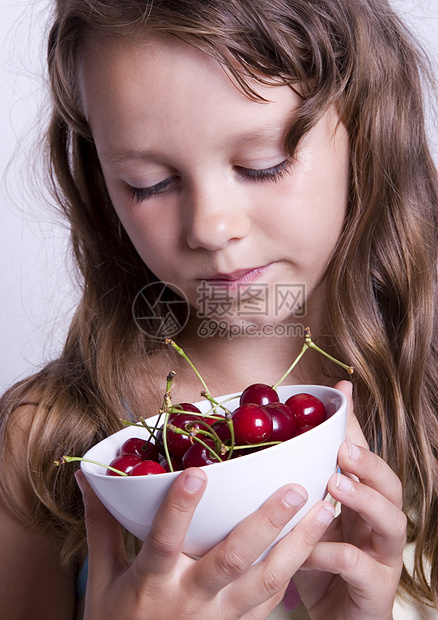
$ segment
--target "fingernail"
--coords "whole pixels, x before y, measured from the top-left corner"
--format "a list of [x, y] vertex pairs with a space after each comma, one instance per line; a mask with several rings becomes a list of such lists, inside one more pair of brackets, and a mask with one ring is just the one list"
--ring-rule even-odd
[[301, 491], [297, 490], [293, 490], [289, 489], [284, 496], [284, 500], [287, 504], [291, 506], [296, 507], [303, 505], [307, 501], [307, 497]]
[[184, 485], [186, 490], [190, 492], [194, 492], [199, 490], [203, 485], [205, 481], [204, 478], [201, 477], [194, 474], [188, 474], [186, 477]]
[[317, 521], [323, 524], [327, 525], [331, 523], [335, 516], [335, 510], [334, 508], [331, 504], [327, 503], [325, 505], [321, 507], [317, 515]]
[[349, 492], [352, 490], [353, 486], [353, 482], [347, 477], [340, 473], [338, 473], [337, 476], [336, 486], [338, 490], [345, 492]]
[[355, 444], [348, 442], [349, 457], [353, 460], [358, 460], [360, 456], [360, 451], [359, 447]]

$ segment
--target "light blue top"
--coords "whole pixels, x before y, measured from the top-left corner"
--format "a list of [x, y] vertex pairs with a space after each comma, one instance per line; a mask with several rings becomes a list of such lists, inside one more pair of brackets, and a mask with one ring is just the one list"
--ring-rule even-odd
[[78, 574], [76, 584], [76, 598], [79, 599], [85, 596], [88, 576], [88, 555], [82, 566]]

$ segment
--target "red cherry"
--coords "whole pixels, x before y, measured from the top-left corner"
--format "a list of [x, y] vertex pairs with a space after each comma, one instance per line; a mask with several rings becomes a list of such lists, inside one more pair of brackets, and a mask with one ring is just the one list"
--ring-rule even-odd
[[279, 402], [279, 398], [277, 392], [269, 385], [260, 383], [256, 383], [247, 387], [242, 393], [240, 397], [240, 405], [251, 403], [262, 405], [266, 405], [275, 402]]
[[310, 425], [302, 425], [304, 426], [300, 426], [296, 429], [294, 437], [305, 433], [310, 430], [317, 427]]
[[157, 446], [153, 443], [141, 438], [135, 437], [131, 437], [126, 440], [122, 445], [119, 451], [119, 455], [126, 454], [133, 454], [138, 456], [144, 460], [152, 460], [158, 462], [159, 456], [159, 450]]
[[[142, 462], [141, 458], [135, 455], [129, 454], [126, 454], [117, 456], [110, 462], [110, 466], [123, 472], [129, 474], [136, 465]], [[110, 470], [106, 470], [106, 475], [119, 476], [119, 474]]]
[[292, 411], [296, 418], [298, 426], [311, 426], [315, 427], [324, 421], [326, 417], [326, 412], [325, 407], [321, 400], [314, 396], [306, 393], [300, 393], [292, 396], [286, 400], [286, 404]]
[[223, 420], [224, 421], [219, 421], [215, 422], [212, 426], [212, 428], [216, 433], [219, 437], [222, 442], [224, 443], [228, 440], [229, 442], [231, 439], [231, 432], [229, 427], [227, 421]]
[[132, 476], [153, 475], [157, 474], [166, 473], [164, 468], [160, 464], [155, 461], [151, 460], [143, 460], [131, 469], [130, 475]]
[[294, 436], [297, 425], [296, 419], [291, 409], [286, 404], [280, 403], [272, 403], [265, 406], [264, 409], [268, 412], [272, 420], [273, 428], [268, 441], [286, 441], [290, 439]]
[[[199, 442], [195, 441], [191, 447], [187, 450], [182, 459], [183, 465], [185, 469], [191, 467], [200, 467], [220, 462], [216, 458], [212, 456], [209, 450]], [[215, 445], [212, 439], [207, 438], [203, 438], [204, 443], [205, 443], [215, 450]], [[226, 456], [220, 456], [221, 460], [225, 460]]]
[[[183, 470], [183, 466], [181, 458], [170, 455], [170, 459], [173, 467], [173, 471], [179, 471]], [[169, 464], [165, 456], [161, 455], [160, 454], [160, 458], [159, 462], [166, 472], [170, 472], [171, 471], [169, 465]]]
[[273, 427], [271, 418], [269, 414], [263, 407], [256, 404], [247, 403], [240, 406], [233, 412], [232, 417], [235, 435], [235, 440], [237, 444], [254, 444], [266, 441], [270, 436]]
[[[185, 453], [190, 447], [192, 444], [191, 439], [189, 436], [177, 433], [167, 428], [167, 443], [169, 451], [175, 456], [182, 458]], [[197, 431], [196, 430], [203, 426], [196, 415], [190, 414], [180, 414], [174, 414], [169, 417], [169, 422], [173, 425], [181, 429], [186, 431], [188, 430], [187, 425], [191, 426], [191, 430]]]

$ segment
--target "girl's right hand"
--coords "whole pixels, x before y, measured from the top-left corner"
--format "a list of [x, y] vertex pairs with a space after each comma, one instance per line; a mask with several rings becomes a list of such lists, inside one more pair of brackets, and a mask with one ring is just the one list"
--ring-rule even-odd
[[307, 496], [304, 488], [292, 484], [281, 488], [256, 511], [237, 526], [227, 538], [198, 560], [191, 559], [181, 552], [182, 545], [196, 507], [201, 498], [207, 483], [207, 475], [201, 470], [193, 468], [184, 471], [177, 477], [156, 516], [150, 533], [132, 564], [127, 560], [120, 526], [96, 497], [80, 471], [76, 475], [83, 494], [89, 555], [89, 570], [85, 608], [85, 620], [102, 620], [126, 618], [133, 620], [172, 620], [218, 618], [254, 620], [265, 619], [280, 601], [291, 578], [309, 555], [334, 517], [334, 507], [327, 502], [318, 502], [287, 536], [275, 545], [262, 561], [253, 564], [273, 541], [285, 525], [305, 503]]

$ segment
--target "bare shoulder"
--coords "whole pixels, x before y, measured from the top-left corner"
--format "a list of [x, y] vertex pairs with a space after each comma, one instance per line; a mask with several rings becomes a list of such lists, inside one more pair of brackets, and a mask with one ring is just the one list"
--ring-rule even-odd
[[73, 571], [60, 567], [59, 550], [53, 537], [25, 526], [16, 518], [11, 513], [4, 503], [0, 501], [0, 547], [2, 551], [2, 560], [0, 564], [0, 597], [3, 617], [13, 620], [27, 617], [32, 618], [42, 618], [49, 620], [62, 618], [73, 619], [75, 611], [75, 577]]
[[41, 405], [41, 393], [35, 384], [22, 383], [10, 389], [0, 400], [0, 438], [2, 470], [4, 474], [0, 483], [0, 544], [2, 560], [0, 564], [0, 597], [3, 617], [13, 620], [28, 617], [51, 620], [57, 618], [73, 619], [75, 615], [75, 569], [64, 567], [61, 562], [61, 544], [50, 528], [46, 529], [33, 521], [40, 502], [33, 488], [28, 469], [30, 461], [27, 453], [35, 442], [30, 438], [37, 433], [34, 424], [36, 413]]

